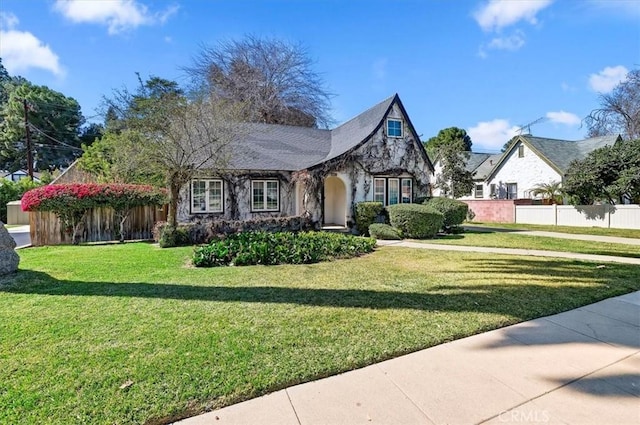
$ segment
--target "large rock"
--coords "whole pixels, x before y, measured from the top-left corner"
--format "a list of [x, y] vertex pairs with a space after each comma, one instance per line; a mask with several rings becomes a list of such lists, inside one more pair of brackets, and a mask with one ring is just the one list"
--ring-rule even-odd
[[2, 222], [0, 222], [0, 275], [3, 275], [14, 272], [17, 270], [20, 258], [14, 249], [16, 246], [16, 242], [9, 233]]

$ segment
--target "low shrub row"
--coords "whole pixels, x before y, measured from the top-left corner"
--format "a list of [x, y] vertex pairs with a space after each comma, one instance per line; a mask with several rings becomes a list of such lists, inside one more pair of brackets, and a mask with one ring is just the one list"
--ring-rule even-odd
[[[451, 233], [456, 233], [462, 228], [458, 227], [467, 219], [468, 207], [466, 203], [453, 199], [436, 197], [428, 199], [421, 203], [391, 205], [385, 209], [380, 202], [363, 202], [356, 204], [355, 212], [356, 224], [359, 233], [373, 236], [378, 239], [399, 239], [403, 237], [423, 239], [435, 237], [438, 232]], [[388, 216], [388, 224], [374, 223], [376, 217], [382, 216], [385, 211]]]
[[304, 264], [330, 260], [337, 258], [349, 258], [373, 251], [375, 243], [374, 239], [334, 233], [322, 232], [277, 232], [273, 233], [260, 231], [258, 232], [244, 232], [230, 235], [221, 240], [214, 241], [204, 246], [196, 247], [193, 256], [193, 264], [197, 267], [210, 267], [232, 265], [238, 266], [249, 265]]
[[259, 218], [248, 220], [214, 220], [181, 224], [176, 227], [169, 227], [166, 222], [157, 222], [154, 228], [154, 239], [162, 248], [169, 247], [206, 244], [223, 238], [227, 235], [236, 233], [261, 231], [272, 232], [293, 232], [313, 230], [313, 223], [309, 218], [301, 216], [292, 216], [290, 217], [279, 217]]

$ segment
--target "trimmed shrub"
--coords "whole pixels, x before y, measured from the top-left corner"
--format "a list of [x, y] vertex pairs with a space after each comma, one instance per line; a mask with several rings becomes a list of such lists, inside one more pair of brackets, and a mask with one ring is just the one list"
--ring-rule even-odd
[[384, 209], [382, 202], [358, 202], [355, 207], [355, 217], [356, 227], [360, 235], [368, 235], [369, 227], [375, 221], [376, 217], [382, 213]]
[[402, 238], [397, 229], [394, 228], [387, 224], [381, 223], [374, 223], [369, 226], [369, 232], [370, 236], [376, 239], [387, 240], [398, 240], [402, 239]]
[[462, 224], [467, 217], [469, 209], [468, 204], [464, 203], [464, 202], [453, 199], [441, 197], [434, 197], [425, 202], [426, 205], [442, 213], [444, 217], [443, 227], [442, 230], [449, 233], [453, 230], [450, 230]]
[[395, 204], [387, 207], [391, 226], [399, 230], [404, 237], [421, 239], [422, 238], [433, 238], [442, 226], [444, 219], [443, 214], [435, 210], [428, 206], [419, 204]]
[[242, 266], [247, 265], [306, 264], [330, 260], [336, 258], [349, 258], [373, 251], [375, 244], [374, 239], [326, 232], [277, 232], [273, 233], [265, 232], [245, 232], [230, 235], [221, 240], [212, 242], [207, 245], [194, 248], [193, 263], [196, 267], [210, 267], [230, 265]]
[[[186, 236], [175, 239], [177, 245], [167, 245], [162, 247], [180, 246], [205, 244], [222, 239], [227, 235], [236, 233], [257, 231], [274, 232], [291, 232], [308, 231], [314, 229], [314, 224], [310, 218], [301, 216], [291, 216], [287, 217], [277, 217], [259, 218], [239, 221], [214, 219], [205, 221], [179, 224], [175, 230]], [[168, 224], [165, 222], [157, 222], [153, 230], [153, 236], [155, 241], [159, 243], [163, 230]]]
[[173, 247], [190, 245], [188, 229], [183, 226], [178, 226], [176, 227], [170, 226], [166, 224], [160, 228], [158, 236], [158, 243], [161, 248], [166, 248]]

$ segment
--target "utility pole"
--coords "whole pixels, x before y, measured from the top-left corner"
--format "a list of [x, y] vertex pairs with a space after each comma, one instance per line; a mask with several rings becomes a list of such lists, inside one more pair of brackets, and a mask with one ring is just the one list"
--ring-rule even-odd
[[24, 116], [24, 121], [26, 138], [27, 156], [27, 167], [28, 175], [33, 181], [33, 165], [32, 146], [29, 127], [28, 118], [28, 109], [27, 100], [23, 98]]

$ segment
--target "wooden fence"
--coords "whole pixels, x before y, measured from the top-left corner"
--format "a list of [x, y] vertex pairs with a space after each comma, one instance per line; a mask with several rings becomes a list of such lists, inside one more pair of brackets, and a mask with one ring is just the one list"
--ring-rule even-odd
[[[80, 243], [87, 242], [112, 241], [119, 239], [118, 230], [120, 228], [112, 208], [96, 208], [88, 211], [85, 216], [84, 223], [79, 232], [78, 239]], [[51, 212], [29, 212], [31, 242], [33, 246], [72, 244], [71, 236], [63, 229], [59, 218]], [[131, 212], [124, 226], [125, 240], [147, 240], [153, 238], [153, 228], [156, 222], [166, 220], [166, 207], [149, 206], [135, 207]]]

